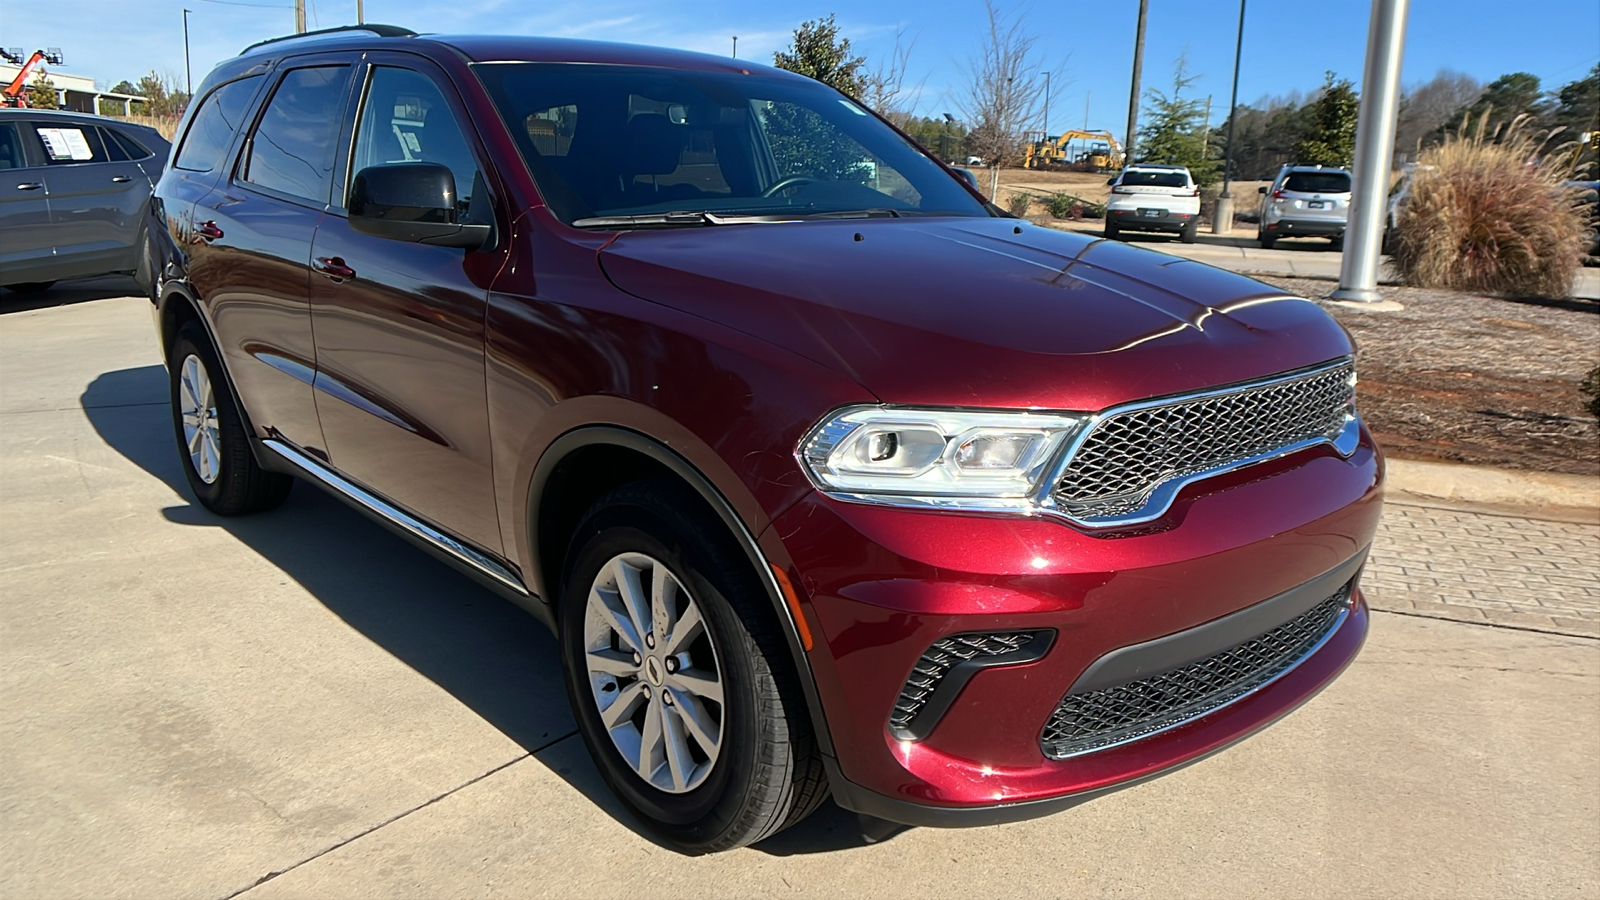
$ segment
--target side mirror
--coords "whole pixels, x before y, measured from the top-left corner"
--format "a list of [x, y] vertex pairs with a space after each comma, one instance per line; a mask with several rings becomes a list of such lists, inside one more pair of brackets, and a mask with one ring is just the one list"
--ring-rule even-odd
[[1266, 194], [1268, 189], [1264, 186], [1260, 186], [1262, 187], [1258, 187], [1258, 194]]
[[1106, 181], [1107, 185], [1114, 185], [1118, 179], [1114, 176]]
[[358, 232], [386, 239], [471, 249], [482, 247], [491, 237], [492, 225], [460, 223], [454, 178], [451, 170], [441, 164], [421, 162], [369, 167], [358, 172], [353, 179], [348, 211], [350, 226]]
[[954, 171], [960, 176], [974, 189], [978, 189], [979, 187], [976, 175], [970, 169], [964, 168], [956, 168]]

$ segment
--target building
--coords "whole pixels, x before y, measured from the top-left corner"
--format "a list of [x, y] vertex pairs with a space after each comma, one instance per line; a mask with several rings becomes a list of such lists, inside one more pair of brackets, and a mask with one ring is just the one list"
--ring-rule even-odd
[[[146, 98], [139, 95], [118, 93], [97, 89], [93, 78], [65, 73], [59, 69], [42, 66], [36, 68], [27, 81], [30, 86], [39, 72], [44, 71], [57, 90], [58, 106], [63, 109], [98, 114], [100, 110], [98, 101], [103, 99], [120, 105], [122, 114], [129, 115], [138, 111], [134, 104], [143, 104]], [[0, 87], [10, 84], [21, 70], [21, 66], [0, 61]]]

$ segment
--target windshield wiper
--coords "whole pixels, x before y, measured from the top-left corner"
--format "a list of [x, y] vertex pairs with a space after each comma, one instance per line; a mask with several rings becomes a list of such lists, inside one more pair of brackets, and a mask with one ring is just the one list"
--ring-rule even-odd
[[692, 226], [713, 224], [713, 217], [703, 211], [671, 211], [662, 213], [616, 216], [599, 216], [575, 219], [571, 224], [578, 228], [620, 228], [662, 226]]

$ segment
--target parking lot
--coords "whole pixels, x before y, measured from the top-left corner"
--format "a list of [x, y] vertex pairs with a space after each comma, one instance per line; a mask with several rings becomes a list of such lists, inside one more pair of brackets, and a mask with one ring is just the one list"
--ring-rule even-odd
[[[904, 829], [825, 807], [809, 821], [756, 847], [701, 859], [680, 857], [642, 838], [601, 782], [572, 726], [551, 637], [529, 617], [309, 486], [299, 485], [282, 509], [249, 519], [219, 520], [189, 500], [173, 444], [165, 379], [147, 305], [124, 279], [99, 279], [53, 293], [35, 307], [12, 295], [0, 301], [0, 717], [1, 897], [421, 896], [1172, 896], [1593, 897], [1600, 893], [1600, 644], [1580, 626], [1600, 618], [1600, 525], [1395, 507], [1374, 556], [1372, 635], [1352, 670], [1307, 706], [1236, 748], [1171, 775], [1045, 819], [977, 830]], [[1492, 566], [1454, 571], [1518, 543], [1523, 553], [1557, 557], [1553, 569], [1527, 565], [1512, 591]], [[1483, 610], [1483, 625], [1434, 617], [1428, 602]], [[1546, 616], [1538, 630], [1512, 613]]]

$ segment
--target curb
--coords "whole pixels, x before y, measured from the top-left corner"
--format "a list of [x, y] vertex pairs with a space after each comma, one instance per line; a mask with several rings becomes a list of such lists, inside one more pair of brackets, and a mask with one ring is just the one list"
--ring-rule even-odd
[[1522, 471], [1438, 462], [1389, 458], [1386, 462], [1387, 488], [1391, 501], [1472, 505], [1510, 508], [1509, 512], [1520, 514], [1542, 511], [1558, 514], [1560, 519], [1600, 524], [1600, 476]]

